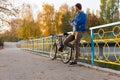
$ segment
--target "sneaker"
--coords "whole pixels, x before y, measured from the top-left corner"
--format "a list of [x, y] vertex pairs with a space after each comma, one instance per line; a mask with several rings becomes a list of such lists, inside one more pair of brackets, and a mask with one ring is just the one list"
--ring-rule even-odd
[[77, 64], [77, 62], [70, 62], [69, 66], [73, 66]]
[[58, 50], [58, 51], [63, 52], [63, 50], [64, 46], [60, 46]]

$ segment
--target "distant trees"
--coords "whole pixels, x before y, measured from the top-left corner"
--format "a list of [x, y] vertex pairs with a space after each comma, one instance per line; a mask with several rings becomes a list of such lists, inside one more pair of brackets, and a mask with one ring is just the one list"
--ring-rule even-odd
[[67, 11], [63, 16], [61, 20], [62, 23], [59, 27], [61, 28], [61, 32], [64, 33], [64, 32], [68, 32], [72, 31], [72, 26], [70, 24], [71, 18], [70, 11]]
[[25, 14], [24, 15], [21, 21], [22, 21], [22, 23], [18, 28], [17, 26], [16, 33], [18, 34], [17, 37], [20, 38], [24, 39], [35, 38], [40, 37], [41, 33], [40, 27], [39, 23], [34, 21], [32, 11], [31, 13], [31, 9], [30, 5], [26, 5], [25, 7], [24, 5], [24, 9], [26, 9], [24, 13], [27, 13]]
[[[17, 16], [19, 13], [19, 9], [13, 6], [13, 5], [10, 0], [0, 0], [0, 35], [3, 31], [4, 29], [4, 27], [11, 25], [11, 23], [10, 18], [13, 17]], [[0, 41], [3, 40], [1, 41], [6, 40], [10, 40], [12, 38], [13, 40], [13, 37], [16, 38], [15, 34], [14, 36], [15, 30], [14, 32], [12, 27], [11, 30], [12, 31], [6, 31], [6, 33], [4, 33], [4, 34], [0, 36]]]
[[95, 15], [95, 13], [93, 11], [91, 14], [90, 9], [87, 9], [86, 13], [87, 17], [87, 22], [86, 27], [89, 28], [95, 26], [97, 26], [101, 24], [100, 20], [100, 16], [99, 15]]
[[59, 10], [59, 11], [61, 14], [61, 21], [60, 19], [61, 23], [59, 27], [60, 27], [60, 30], [62, 33], [72, 31], [72, 26], [70, 24], [71, 19], [72, 15], [71, 16], [72, 11], [71, 10], [68, 6], [69, 5], [65, 4], [61, 6]]
[[118, 4], [120, 4], [119, 0], [100, 0], [101, 3], [100, 8], [100, 17], [102, 24], [109, 23], [113, 22], [118, 21], [120, 20], [119, 17], [119, 9], [120, 5]]
[[44, 35], [48, 36], [52, 34], [55, 34], [55, 13], [54, 6], [47, 4], [43, 4], [42, 18], [42, 21], [38, 21], [38, 22], [42, 22], [42, 25], [44, 25], [40, 27], [42, 32], [45, 33], [41, 35], [44, 36], [46, 36]]
[[11, 0], [0, 0], [0, 23], [1, 21], [2, 25], [0, 25], [0, 27], [6, 26], [4, 25], [5, 23], [9, 24], [9, 21], [8, 20], [10, 16], [15, 16], [19, 13], [19, 9], [14, 7], [13, 6], [11, 2], [9, 1]]
[[[11, 31], [7, 31], [4, 35], [8, 36], [9, 34], [13, 35], [14, 39], [21, 39], [38, 38], [44, 36], [48, 36], [54, 34], [59, 34], [65, 32], [72, 31], [72, 26], [70, 26], [70, 22], [74, 16], [75, 15], [74, 13], [75, 11], [73, 6], [71, 7], [70, 7], [66, 4], [61, 5], [58, 11], [55, 10], [53, 5], [48, 4], [44, 4], [42, 5], [43, 9], [42, 11], [38, 13], [37, 18], [35, 21], [33, 18], [34, 17], [32, 12], [31, 7], [30, 5], [24, 4], [24, 5], [20, 13], [21, 13], [21, 18], [12, 19], [10, 23], [11, 27]], [[85, 13], [86, 13], [87, 17], [87, 22], [86, 27], [89, 28], [91, 27], [100, 25], [113, 22], [118, 21], [120, 20], [119, 5], [119, 0], [101, 0], [100, 11], [92, 12], [88, 8]]]

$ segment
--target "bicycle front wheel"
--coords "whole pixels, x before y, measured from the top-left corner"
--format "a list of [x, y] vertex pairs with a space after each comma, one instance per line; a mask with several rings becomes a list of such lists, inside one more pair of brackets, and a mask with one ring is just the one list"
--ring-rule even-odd
[[56, 42], [51, 48], [50, 52], [50, 56], [51, 60], [54, 60], [56, 57], [57, 51], [57, 47]]
[[69, 47], [65, 47], [62, 54], [61, 55], [62, 62], [66, 64], [71, 60], [72, 56], [72, 49]]

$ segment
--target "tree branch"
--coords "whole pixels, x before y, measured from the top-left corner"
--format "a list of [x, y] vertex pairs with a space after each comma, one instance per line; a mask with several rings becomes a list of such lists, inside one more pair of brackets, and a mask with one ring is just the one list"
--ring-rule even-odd
[[0, 20], [4, 22], [8, 22], [6, 23], [10, 24], [10, 22], [4, 19], [3, 20], [0, 16]]

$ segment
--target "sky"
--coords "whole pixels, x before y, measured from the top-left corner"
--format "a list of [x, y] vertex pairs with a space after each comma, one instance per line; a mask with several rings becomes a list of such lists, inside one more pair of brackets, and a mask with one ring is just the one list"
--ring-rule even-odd
[[57, 10], [62, 4], [66, 3], [70, 6], [73, 6], [77, 3], [81, 3], [83, 7], [83, 10], [87, 9], [85, 8], [90, 8], [92, 10], [98, 10], [99, 9], [100, 1], [101, 0], [22, 0], [22, 2], [29, 3], [34, 7], [41, 9], [42, 8], [42, 4], [45, 3], [53, 4]]
[[82, 5], [83, 11], [87, 12], [86, 11], [86, 9], [89, 8], [91, 12], [92, 11], [96, 12], [96, 10], [100, 10], [100, 0], [18, 0], [16, 1], [20, 3], [16, 3], [16, 5], [24, 3], [30, 4], [32, 8], [33, 14], [36, 15], [38, 15], [36, 14], [40, 11], [42, 11], [42, 7], [43, 3], [47, 3], [51, 5], [54, 5], [54, 7], [57, 11], [61, 5], [66, 3], [67, 4], [71, 7], [72, 6], [73, 6], [77, 3], [81, 3]]

